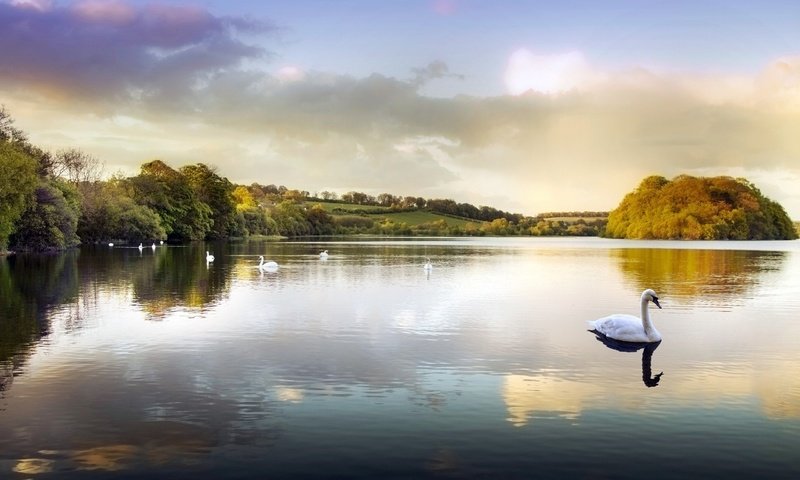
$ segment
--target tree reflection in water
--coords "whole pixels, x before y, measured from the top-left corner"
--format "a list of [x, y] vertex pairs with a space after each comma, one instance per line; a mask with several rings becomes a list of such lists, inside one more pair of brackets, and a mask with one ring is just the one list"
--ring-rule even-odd
[[207, 270], [203, 256], [207, 245], [198, 243], [179, 247], [148, 249], [143, 255], [137, 248], [89, 246], [55, 255], [23, 254], [0, 258], [0, 396], [11, 387], [15, 375], [19, 375], [33, 347], [54, 332], [54, 318], [58, 316], [59, 330], [74, 331], [81, 329], [95, 316], [96, 306], [112, 297], [129, 297], [152, 320], [160, 320], [176, 309], [187, 308], [199, 311], [228, 293], [231, 271], [227, 266], [228, 258], [220, 254], [213, 268]]
[[787, 252], [672, 248], [624, 248], [610, 250], [610, 255], [615, 258], [620, 269], [637, 291], [646, 285], [660, 293], [670, 292], [670, 297], [678, 301], [691, 303], [702, 302], [714, 304], [720, 301], [729, 302], [731, 298], [746, 298], [758, 284], [763, 273], [780, 269], [787, 259]]

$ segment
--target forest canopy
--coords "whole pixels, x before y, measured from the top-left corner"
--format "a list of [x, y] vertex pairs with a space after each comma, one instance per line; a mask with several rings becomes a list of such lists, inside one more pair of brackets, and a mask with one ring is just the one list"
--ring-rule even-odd
[[697, 177], [681, 175], [670, 181], [661, 176], [651, 176], [644, 179], [634, 191], [626, 195], [618, 207], [609, 214], [604, 236], [615, 238], [642, 239], [726, 240], [776, 240], [797, 239], [797, 232], [782, 206], [763, 195], [752, 183], [745, 179], [722, 176], [716, 177]]

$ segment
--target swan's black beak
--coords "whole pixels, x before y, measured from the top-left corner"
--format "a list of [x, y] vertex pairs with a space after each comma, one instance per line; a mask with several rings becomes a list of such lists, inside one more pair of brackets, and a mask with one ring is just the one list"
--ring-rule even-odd
[[655, 305], [660, 309], [663, 308], [660, 305], [657, 297], [652, 297], [652, 300]]

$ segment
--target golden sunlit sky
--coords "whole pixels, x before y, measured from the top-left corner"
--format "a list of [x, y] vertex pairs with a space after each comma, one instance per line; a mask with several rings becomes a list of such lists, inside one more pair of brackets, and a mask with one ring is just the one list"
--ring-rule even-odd
[[78, 148], [104, 161], [106, 174], [136, 174], [141, 163], [158, 158], [175, 167], [203, 161], [234, 182], [272, 184], [311, 191], [360, 192], [446, 198], [528, 214], [558, 210], [610, 210], [647, 175], [746, 176], [797, 220], [800, 214], [800, 3], [792, 1], [593, 1], [423, 0], [391, 1], [345, 0], [242, 1], [0, 0], [0, 102], [34, 143], [46, 149]]

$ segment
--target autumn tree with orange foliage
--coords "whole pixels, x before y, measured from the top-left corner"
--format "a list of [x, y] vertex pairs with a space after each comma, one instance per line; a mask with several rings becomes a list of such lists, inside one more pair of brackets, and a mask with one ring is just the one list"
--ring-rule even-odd
[[647, 239], [719, 240], [776, 240], [797, 239], [797, 234], [791, 221], [782, 206], [766, 197], [751, 183], [746, 179], [721, 176], [717, 177], [697, 177], [681, 175], [670, 181], [661, 176], [646, 177], [635, 190], [625, 196], [619, 206], [609, 214], [604, 236], [614, 238]]

